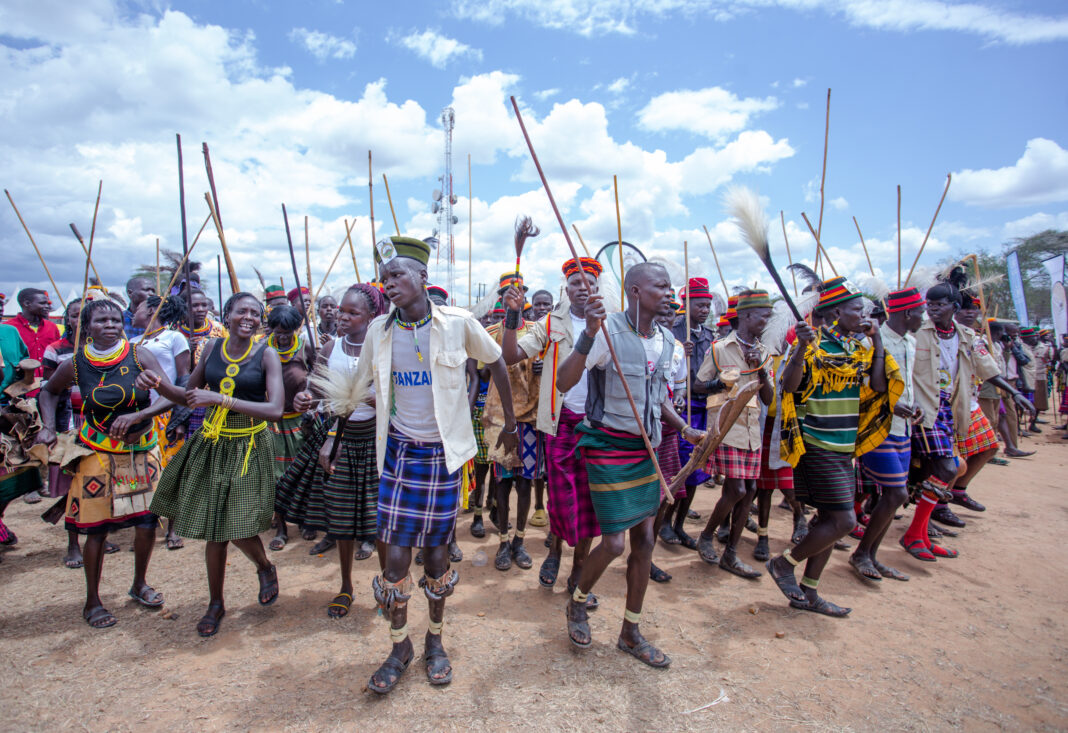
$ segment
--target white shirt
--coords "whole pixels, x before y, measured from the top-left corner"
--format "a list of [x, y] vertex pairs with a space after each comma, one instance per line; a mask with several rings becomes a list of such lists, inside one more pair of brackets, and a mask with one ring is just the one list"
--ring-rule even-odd
[[[915, 405], [915, 396], [913, 378], [913, 374], [916, 355], [916, 340], [913, 334], [906, 332], [902, 337], [885, 322], [880, 328], [885, 352], [891, 355], [900, 369], [904, 382], [904, 390], [900, 399], [903, 404]], [[908, 436], [911, 432], [910, 422], [905, 418], [894, 415], [891, 424], [890, 434], [896, 436]]]
[[[136, 344], [138, 349], [143, 348], [155, 357], [165, 375], [172, 384], [176, 382], [177, 378], [176, 360], [182, 354], [190, 351], [187, 339], [179, 332], [167, 328], [154, 334], [146, 340], [145, 336], [141, 336]], [[150, 390], [151, 399], [154, 403], [160, 396], [155, 390]]]
[[[662, 329], [654, 325], [654, 334], [650, 339], [638, 334], [644, 347], [647, 359], [647, 373], [652, 373], [659, 360], [664, 348], [664, 337]], [[604, 334], [604, 329], [598, 330], [598, 332], [586, 361], [586, 368], [605, 367], [611, 362], [611, 357]]]
[[[564, 395], [563, 404], [569, 410], [580, 415], [585, 414], [586, 408], [586, 402], [588, 394], [588, 382], [584, 374], [569, 391]], [[572, 333], [579, 334], [585, 329], [586, 322], [584, 317], [578, 317], [569, 311], [572, 325]]]

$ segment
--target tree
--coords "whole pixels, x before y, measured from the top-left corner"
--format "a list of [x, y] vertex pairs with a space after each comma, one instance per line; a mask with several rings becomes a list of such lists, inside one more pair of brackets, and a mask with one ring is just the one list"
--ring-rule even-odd
[[1043, 261], [1061, 254], [1068, 254], [1068, 232], [1047, 230], [1027, 237], [1016, 238], [1003, 246], [1002, 252], [993, 254], [984, 252], [978, 254], [980, 271], [984, 280], [993, 277], [1000, 276], [995, 282], [985, 283], [984, 287], [988, 316], [997, 313], [998, 318], [1019, 318], [1012, 303], [1007, 274], [1007, 255], [1015, 250], [1018, 256], [1029, 319], [1032, 324], [1041, 324], [1050, 322], [1050, 291], [1051, 283], [1048, 271], [1042, 265]]

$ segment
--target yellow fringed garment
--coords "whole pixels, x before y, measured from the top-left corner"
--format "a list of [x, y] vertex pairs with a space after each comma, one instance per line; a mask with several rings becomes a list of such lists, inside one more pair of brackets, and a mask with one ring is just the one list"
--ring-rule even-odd
[[210, 415], [203, 424], [200, 431], [201, 437], [214, 443], [218, 441], [220, 437], [230, 439], [247, 437], [249, 440], [240, 476], [247, 474], [249, 464], [252, 451], [255, 447], [255, 435], [267, 428], [267, 421], [261, 421], [246, 428], [225, 428], [225, 424], [229, 409], [221, 406], [215, 406]]
[[[894, 407], [904, 391], [904, 382], [898, 365], [889, 353], [884, 352], [884, 366], [888, 384], [886, 393], [875, 392], [865, 380], [860, 383], [859, 423], [853, 456], [859, 456], [872, 450], [883, 442], [889, 433]], [[869, 347], [859, 347], [851, 354], [833, 354], [821, 349], [815, 341], [808, 346], [805, 356], [806, 370], [810, 376], [807, 385], [800, 395], [800, 403], [804, 404], [819, 386], [826, 392], [843, 391], [856, 383], [858, 376], [870, 372], [874, 350]], [[795, 468], [805, 448], [793, 393], [783, 392], [781, 401], [782, 427], [779, 457]]]

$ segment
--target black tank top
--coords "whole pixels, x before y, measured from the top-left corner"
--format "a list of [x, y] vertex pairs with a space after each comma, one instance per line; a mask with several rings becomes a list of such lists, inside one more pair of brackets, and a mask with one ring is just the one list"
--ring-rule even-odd
[[[80, 348], [74, 355], [75, 378], [82, 396], [84, 416], [91, 426], [101, 432], [106, 433], [116, 417], [146, 409], [151, 403], [151, 394], [147, 391], [138, 389], [133, 385], [142, 368], [136, 357], [136, 349], [127, 344], [127, 354], [117, 363], [105, 367], [92, 364]], [[135, 434], [144, 431], [152, 422], [146, 420], [132, 426], [129, 432]]]
[[[234, 378], [235, 384], [232, 396], [236, 399], [254, 402], [266, 402], [266, 376], [263, 364], [263, 355], [267, 347], [262, 343], [254, 348], [254, 352], [249, 360], [240, 366], [240, 370]], [[205, 381], [208, 388], [219, 393], [221, 380], [226, 377], [225, 369], [229, 363], [223, 357], [221, 352], [223, 339], [218, 339], [208, 355], [205, 364]]]

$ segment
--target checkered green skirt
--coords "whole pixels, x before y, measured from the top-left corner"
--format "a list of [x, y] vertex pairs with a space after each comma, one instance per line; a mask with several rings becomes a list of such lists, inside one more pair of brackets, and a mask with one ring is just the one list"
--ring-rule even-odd
[[[220, 438], [216, 441], [204, 439], [199, 429], [169, 462], [161, 477], [151, 505], [151, 512], [174, 520], [174, 529], [181, 537], [219, 542], [251, 537], [270, 529], [275, 497], [274, 462], [275, 455], [272, 432], [265, 429], [250, 437]], [[249, 428], [254, 421], [246, 415], [228, 413], [225, 427], [229, 430]]]

